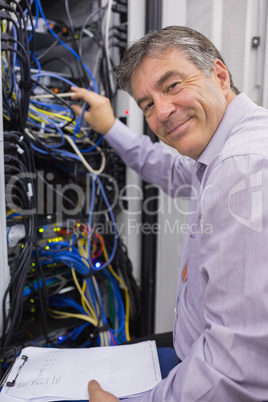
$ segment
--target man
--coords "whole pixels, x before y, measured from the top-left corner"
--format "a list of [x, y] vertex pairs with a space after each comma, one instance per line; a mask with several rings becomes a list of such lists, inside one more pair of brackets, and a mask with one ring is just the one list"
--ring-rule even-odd
[[[128, 48], [117, 72], [119, 85], [133, 96], [142, 110], [151, 129], [163, 142], [173, 147], [179, 152], [176, 156], [162, 143], [152, 144], [147, 136], [137, 136], [115, 118], [108, 99], [80, 88], [73, 88], [73, 99], [84, 99], [90, 107], [83, 117], [98, 132], [105, 134], [106, 138], [126, 163], [140, 173], [143, 179], [159, 185], [167, 192], [170, 176], [173, 195], [186, 196], [191, 188], [191, 199], [188, 224], [189, 232], [186, 236], [180, 267], [174, 330], [174, 348], [182, 361], [150, 392], [131, 401], [174, 402], [233, 402], [262, 401], [268, 398], [268, 266], [268, 209], [268, 112], [254, 104], [244, 93], [240, 94], [233, 84], [231, 76], [221, 56], [210, 41], [197, 32], [185, 27], [168, 27], [156, 32], [151, 32]], [[98, 383], [92, 380], [89, 384], [90, 401], [115, 402], [117, 398], [101, 389]], [[75, 110], [79, 115], [82, 110], [76, 105]]]

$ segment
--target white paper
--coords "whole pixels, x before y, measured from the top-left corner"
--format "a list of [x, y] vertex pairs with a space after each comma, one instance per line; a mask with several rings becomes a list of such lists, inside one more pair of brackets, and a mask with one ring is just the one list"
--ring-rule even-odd
[[23, 362], [21, 356], [26, 355], [28, 359], [19, 371], [14, 387], [4, 386], [0, 396], [0, 401], [35, 401], [88, 400], [87, 384], [89, 380], [95, 379], [99, 382], [103, 389], [112, 393], [118, 397], [122, 397], [140, 393], [150, 390], [161, 380], [161, 375], [155, 341], [147, 341], [134, 344], [83, 349], [64, 349], [29, 347], [22, 350], [21, 354], [17, 359], [6, 381], [11, 381], [15, 378], [19, 368]]

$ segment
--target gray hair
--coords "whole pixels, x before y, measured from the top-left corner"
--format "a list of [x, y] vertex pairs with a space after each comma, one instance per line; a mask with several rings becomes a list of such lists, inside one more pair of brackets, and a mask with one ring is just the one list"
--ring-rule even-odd
[[[126, 91], [132, 96], [131, 77], [135, 70], [146, 57], [159, 58], [164, 57], [166, 51], [175, 48], [184, 53], [187, 58], [206, 76], [210, 77], [214, 66], [214, 62], [217, 58], [225, 65], [226, 65], [220, 53], [209, 39], [200, 33], [187, 27], [181, 26], [170, 26], [156, 31], [150, 31], [142, 38], [134, 42], [127, 48], [116, 72], [117, 83], [120, 88]], [[234, 86], [231, 73], [228, 70], [230, 81], [230, 88], [235, 94], [239, 94], [239, 90]]]

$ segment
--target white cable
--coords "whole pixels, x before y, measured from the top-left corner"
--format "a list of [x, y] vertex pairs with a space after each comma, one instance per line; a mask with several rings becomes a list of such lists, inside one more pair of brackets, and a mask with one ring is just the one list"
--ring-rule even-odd
[[[88, 163], [70, 136], [66, 135], [64, 135], [65, 138], [69, 143], [75, 152], [78, 157], [79, 155], [79, 157], [81, 161], [88, 171], [95, 175], [99, 175], [103, 172], [106, 165], [106, 158], [104, 153], [100, 147], [96, 145], [96, 149], [100, 152], [102, 159], [100, 168], [98, 170], [94, 170]], [[29, 129], [25, 128], [25, 131], [29, 137], [33, 140], [35, 140], [34, 136], [31, 133]], [[90, 145], [95, 146], [95, 143], [88, 138], [87, 138], [85, 142], [89, 143]], [[38, 132], [34, 132], [39, 136], [40, 136]], [[54, 134], [54, 138], [55, 137], [59, 136]]]
[[[66, 140], [67, 140], [77, 155], [81, 160], [81, 161], [88, 171], [95, 175], [98, 175], [102, 173], [104, 169], [106, 164], [106, 160], [104, 152], [102, 151], [100, 147], [97, 146], [96, 148], [100, 153], [102, 158], [102, 162], [100, 167], [97, 171], [92, 168], [85, 159], [81, 152], [80, 152], [78, 148], [72, 139], [72, 138], [66, 135], [65, 136]], [[87, 139], [87, 143], [88, 141], [91, 145], [95, 145], [91, 140]]]
[[[48, 99], [53, 98], [54, 100], [55, 96], [51, 94], [43, 93], [45, 94], [34, 95], [29, 98], [31, 99], [35, 99], [42, 98], [46, 99], [47, 97]], [[69, 98], [73, 96], [75, 94], [72, 92], [67, 92], [65, 93], [61, 93], [55, 94], [59, 97], [65, 98]]]

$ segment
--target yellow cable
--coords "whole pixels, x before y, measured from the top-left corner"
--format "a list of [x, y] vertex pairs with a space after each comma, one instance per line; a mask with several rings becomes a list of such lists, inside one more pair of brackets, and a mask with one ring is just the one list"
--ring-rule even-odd
[[9, 116], [4, 113], [3, 112], [3, 116], [6, 120], [10, 121], [11, 120]]
[[90, 315], [96, 320], [96, 326], [98, 321], [94, 310], [92, 307], [91, 307], [89, 302], [85, 296], [85, 288], [83, 292], [83, 290], [80, 285], [77, 279], [76, 273], [74, 269], [72, 268], [71, 270], [74, 282], [81, 296], [81, 300], [84, 308], [88, 315]]
[[[98, 284], [96, 279], [94, 275], [92, 278], [92, 282], [94, 283], [95, 290], [97, 295], [98, 301], [101, 300], [101, 296], [100, 296]], [[100, 303], [97, 303], [97, 313], [99, 317], [101, 315], [100, 308]]]
[[[65, 120], [71, 122], [73, 119], [67, 116], [66, 116], [56, 113], [45, 111], [47, 110], [40, 109], [32, 105], [31, 105], [30, 109], [38, 112], [42, 114], [55, 117], [61, 120]], [[75, 123], [73, 120], [73, 124], [75, 125]]]
[[102, 334], [104, 334], [104, 342], [107, 347], [109, 344], [107, 337], [107, 331], [106, 331]]
[[[14, 213], [18, 213], [17, 212], [15, 209], [11, 209], [13, 210], [9, 210], [6, 214], [6, 218], [7, 217]], [[18, 218], [20, 217], [15, 217]]]
[[[84, 309], [86, 309], [86, 304], [87, 304], [86, 302], [90, 303], [90, 302], [86, 296], [85, 293], [87, 288], [87, 284], [85, 279], [83, 282], [82, 289], [82, 291], [84, 295], [84, 296], [85, 297], [81, 298], [81, 302]], [[97, 317], [94, 310], [93, 305], [91, 306], [92, 310], [92, 315], [96, 315], [95, 316], [97, 322]]]
[[43, 123], [47, 123], [47, 121], [43, 119], [42, 119], [39, 117], [29, 112], [28, 115], [28, 116], [37, 121]]
[[53, 318], [64, 319], [72, 317], [76, 318], [86, 321], [92, 323], [95, 327], [96, 325], [95, 321], [88, 316], [83, 314], [69, 313], [56, 310], [50, 309], [50, 313]]
[[[108, 267], [110, 271], [115, 277], [118, 281], [123, 287], [125, 292], [125, 305], [126, 303], [125, 310], [125, 324], [126, 334], [127, 340], [130, 340], [129, 327], [129, 295], [127, 287], [125, 283], [115, 272], [110, 264], [108, 264]], [[108, 256], [107, 252], [104, 241], [103, 244], [103, 253], [106, 260], [107, 262], [108, 260]]]

